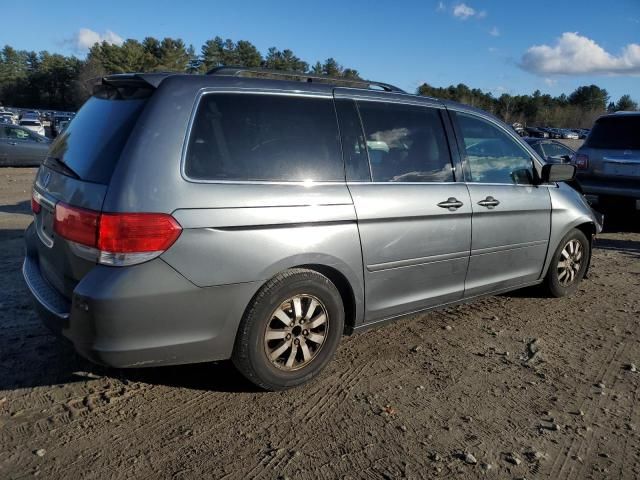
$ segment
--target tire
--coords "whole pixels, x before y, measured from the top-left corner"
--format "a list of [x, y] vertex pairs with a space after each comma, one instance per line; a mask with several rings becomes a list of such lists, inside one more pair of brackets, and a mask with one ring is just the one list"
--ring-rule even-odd
[[[580, 282], [583, 278], [587, 269], [591, 254], [590, 243], [584, 233], [577, 229], [573, 229], [560, 241], [559, 245], [552, 258], [546, 278], [546, 284], [550, 294], [554, 297], [559, 298], [572, 294], [577, 290]], [[566, 263], [568, 259], [570, 263]]]
[[317, 376], [333, 357], [341, 338], [344, 328], [345, 315], [341, 296], [334, 284], [326, 276], [311, 270], [297, 268], [282, 272], [267, 282], [254, 297], [245, 312], [236, 337], [232, 360], [237, 369], [251, 382], [266, 390], [283, 390], [303, 384]]

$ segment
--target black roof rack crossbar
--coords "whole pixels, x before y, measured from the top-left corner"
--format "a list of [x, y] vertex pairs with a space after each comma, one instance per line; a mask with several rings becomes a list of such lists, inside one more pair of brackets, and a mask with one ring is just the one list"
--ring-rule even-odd
[[213, 68], [205, 73], [208, 75], [261, 78], [276, 80], [286, 80], [313, 83], [319, 83], [356, 88], [379, 89], [388, 92], [406, 93], [405, 91], [395, 86], [385, 83], [361, 79], [339, 78], [327, 76], [309, 74], [298, 72], [274, 70], [258, 68], [227, 66]]

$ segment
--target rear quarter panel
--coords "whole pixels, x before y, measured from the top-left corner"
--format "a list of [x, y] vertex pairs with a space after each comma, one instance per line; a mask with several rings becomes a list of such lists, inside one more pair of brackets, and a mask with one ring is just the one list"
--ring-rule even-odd
[[[330, 185], [308, 188], [295, 185], [284, 186], [280, 185], [221, 185], [209, 184], [211, 195], [206, 203], [209, 208], [175, 210], [174, 216], [184, 229], [179, 239], [161, 258], [195, 284], [202, 287], [267, 280], [283, 270], [301, 265], [319, 265], [331, 267], [341, 273], [351, 285], [356, 301], [356, 319], [362, 315], [364, 293], [361, 249], [354, 209], [345, 186]], [[262, 205], [243, 206], [251, 198]], [[240, 194], [248, 186], [255, 194]], [[317, 197], [325, 197], [324, 204], [315, 204]], [[268, 190], [273, 190], [273, 195], [267, 195]], [[283, 194], [282, 190], [289, 190], [288, 194]]]

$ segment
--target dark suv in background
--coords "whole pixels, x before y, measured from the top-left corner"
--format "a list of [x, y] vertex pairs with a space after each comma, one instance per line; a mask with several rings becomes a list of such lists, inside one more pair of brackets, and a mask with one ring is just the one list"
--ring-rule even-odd
[[581, 185], [585, 194], [593, 202], [603, 204], [617, 202], [633, 206], [636, 210], [640, 210], [640, 112], [619, 112], [600, 117], [595, 123], [584, 143], [577, 151], [573, 161], [577, 168], [577, 179]]

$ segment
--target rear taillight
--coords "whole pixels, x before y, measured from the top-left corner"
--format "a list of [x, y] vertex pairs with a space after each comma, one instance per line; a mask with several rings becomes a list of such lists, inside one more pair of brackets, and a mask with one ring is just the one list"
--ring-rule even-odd
[[98, 248], [102, 251], [121, 253], [153, 252], [166, 250], [173, 244], [180, 234], [182, 229], [175, 219], [171, 216], [166, 214], [142, 213], [132, 213], [124, 214], [106, 213], [101, 215], [98, 243]]
[[70, 206], [60, 202], [55, 207], [54, 231], [63, 238], [89, 248], [74, 248], [75, 254], [109, 265], [130, 265], [140, 263], [156, 257], [168, 249], [178, 238], [182, 230], [178, 222], [170, 215], [162, 213], [102, 213]]
[[100, 214], [93, 211], [70, 206], [60, 202], [55, 206], [54, 230], [56, 234], [68, 240], [90, 247], [96, 247]]
[[577, 169], [583, 170], [588, 168], [589, 159], [587, 155], [578, 153], [576, 153], [573, 162]]
[[37, 196], [38, 194], [34, 191], [33, 193], [32, 191], [31, 204], [31, 209], [34, 214], [39, 214], [41, 210], [41, 205]]

